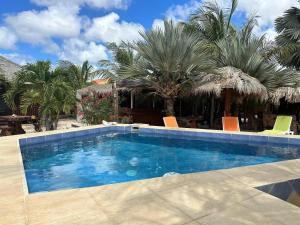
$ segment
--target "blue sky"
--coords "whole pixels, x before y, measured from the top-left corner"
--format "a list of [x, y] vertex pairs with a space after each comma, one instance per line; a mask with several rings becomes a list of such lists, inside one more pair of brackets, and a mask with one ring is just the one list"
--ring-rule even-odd
[[[65, 59], [78, 63], [87, 60], [94, 64], [101, 59], [109, 58], [109, 53], [105, 45], [106, 42], [114, 41], [118, 43], [123, 40], [127, 41], [136, 40], [139, 38], [138, 32], [150, 29], [154, 26], [160, 26], [163, 18], [170, 18], [177, 21], [186, 19], [189, 14], [202, 4], [201, 1], [195, 0], [14, 0], [2, 0], [0, 10], [0, 54], [18, 63], [22, 64], [36, 60], [50, 60], [55, 64], [58, 60]], [[274, 19], [291, 6], [297, 5], [297, 0], [286, 0], [282, 1], [264, 0], [240, 0], [238, 10], [234, 20], [236, 24], [242, 24], [246, 17], [253, 14], [260, 15], [259, 22], [259, 26], [256, 30], [257, 34], [267, 33], [272, 40], [275, 35], [273, 23]], [[230, 0], [216, 0], [222, 5], [227, 6]]]

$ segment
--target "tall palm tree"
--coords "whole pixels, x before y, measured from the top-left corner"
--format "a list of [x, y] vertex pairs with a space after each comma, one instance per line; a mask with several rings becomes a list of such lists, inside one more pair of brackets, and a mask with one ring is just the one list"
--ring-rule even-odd
[[101, 76], [105, 78], [110, 78], [114, 80], [119, 80], [123, 78], [119, 76], [119, 72], [121, 68], [121, 67], [126, 66], [132, 65], [136, 57], [133, 52], [133, 51], [129, 46], [128, 44], [123, 43], [119, 45], [115, 43], [108, 43], [108, 49], [111, 51], [112, 55], [112, 60], [102, 60], [99, 62], [100, 68], [98, 71]]
[[279, 55], [279, 60], [283, 65], [294, 68], [300, 71], [300, 8], [292, 7], [285, 12], [284, 15], [276, 19], [275, 24], [276, 31], [280, 34], [276, 37], [276, 42], [279, 47], [278, 51]]
[[192, 15], [188, 24], [186, 24], [186, 30], [193, 33], [198, 34], [199, 38], [204, 40], [206, 46], [210, 51], [219, 69], [213, 74], [208, 74], [201, 78], [195, 90], [199, 93], [213, 93], [219, 95], [223, 92], [225, 99], [225, 114], [229, 115], [231, 110], [231, 96], [234, 92], [240, 95], [251, 95], [266, 100], [268, 96], [267, 91], [272, 92], [278, 87], [283, 84], [289, 86], [294, 84], [294, 78], [289, 71], [279, 68], [276, 64], [271, 62], [266, 59], [266, 42], [264, 37], [257, 38], [253, 34], [253, 30], [257, 23], [255, 16], [249, 18], [246, 22], [241, 30], [234, 27], [231, 22], [234, 13], [238, 4], [237, 0], [231, 0], [231, 6], [228, 10], [224, 10], [219, 7], [217, 3], [205, 3], [196, 13]]
[[185, 27], [180, 24], [176, 25], [171, 21], [164, 21], [164, 29], [157, 28], [145, 33], [141, 33], [141, 40], [131, 46], [137, 52], [139, 59], [134, 61], [132, 65], [125, 66], [120, 70], [120, 74], [131, 79], [138, 79], [147, 87], [153, 89], [156, 94], [160, 96], [165, 100], [166, 106], [165, 110], [167, 115], [174, 115], [174, 103], [177, 97], [187, 88], [191, 88], [192, 84], [197, 76], [210, 69], [212, 65], [206, 56], [207, 52], [201, 49], [201, 44], [197, 36], [191, 33], [183, 32]]
[[15, 75], [17, 75], [10, 88], [5, 95], [6, 102], [13, 108], [15, 107], [15, 100], [17, 96], [20, 98], [21, 108], [24, 114], [33, 105], [37, 106], [38, 108], [39, 115], [45, 119], [46, 129], [49, 130], [56, 129], [60, 113], [63, 112], [69, 113], [75, 104], [75, 93], [73, 87], [65, 81], [63, 76], [61, 76], [60, 70], [51, 71], [51, 65], [49, 61], [37, 61], [37, 63], [24, 65], [21, 70]]
[[215, 45], [219, 40], [223, 39], [235, 34], [236, 30], [232, 24], [232, 17], [236, 10], [237, 6], [237, 0], [232, 0], [231, 4], [229, 9], [223, 9], [215, 2], [204, 2], [200, 8], [194, 13], [190, 16], [188, 23], [184, 23], [185, 27], [185, 31], [191, 32], [197, 34], [200, 40], [213, 52], [214, 52], [216, 46]]

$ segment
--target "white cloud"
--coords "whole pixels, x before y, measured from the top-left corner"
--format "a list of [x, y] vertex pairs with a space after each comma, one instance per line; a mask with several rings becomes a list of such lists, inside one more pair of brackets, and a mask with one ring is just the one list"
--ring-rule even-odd
[[129, 0], [32, 0], [30, 1], [34, 3], [43, 6], [52, 6], [61, 4], [77, 6], [79, 7], [83, 5], [85, 5], [98, 8], [108, 9], [112, 8], [123, 9], [127, 9], [131, 1]]
[[62, 50], [58, 55], [61, 60], [69, 60], [75, 63], [79, 63], [79, 64], [86, 60], [93, 64], [97, 63], [99, 60], [103, 59], [107, 59], [108, 57], [106, 50], [106, 47], [100, 44], [98, 44], [94, 42], [85, 42], [85, 41], [78, 38], [71, 38], [73, 39], [65, 40], [63, 44]]
[[0, 48], [5, 49], [14, 49], [15, 47], [16, 41], [17, 43], [17, 38], [14, 33], [13, 33], [5, 27], [1, 26], [3, 27], [0, 27]]
[[155, 19], [153, 22], [152, 27], [152, 29], [161, 28], [159, 29], [164, 29], [164, 20], [159, 19]]
[[25, 65], [27, 63], [31, 63], [35, 61], [34, 58], [28, 55], [21, 54], [17, 53], [1, 53], [1, 55], [10, 60], [20, 65]]
[[[299, 5], [298, 0], [238, 0], [238, 12], [245, 13], [247, 17], [254, 15], [258, 15], [258, 23], [259, 27], [255, 31], [256, 33], [261, 35], [265, 33], [267, 38], [272, 40], [275, 38], [276, 34], [274, 27], [274, 23], [275, 19], [284, 13], [288, 8]], [[169, 8], [166, 13], [166, 18], [172, 19], [176, 21], [182, 21], [188, 19], [189, 15], [199, 8], [203, 1], [191, 0], [186, 3], [181, 5], [174, 5]], [[229, 8], [230, 6], [231, 0], [205, 0], [208, 2], [217, 2], [221, 8]]]
[[245, 12], [247, 16], [257, 15], [258, 16], [258, 23], [259, 27], [256, 29], [256, 33], [260, 35], [265, 34], [268, 39], [273, 40], [274, 40], [277, 34], [274, 28], [274, 23], [275, 19], [282, 15], [286, 10], [293, 6], [294, 6], [298, 5], [297, 0], [262, 0], [264, 1], [258, 0], [239, 0], [238, 10], [242, 12]]
[[105, 16], [93, 19], [91, 26], [86, 30], [85, 37], [89, 40], [95, 40], [105, 42], [114, 42], [119, 43], [122, 41], [130, 41], [139, 39], [140, 35], [139, 36], [139, 31], [144, 31], [144, 27], [142, 25], [134, 23], [130, 23], [123, 21], [119, 21], [120, 18], [118, 14], [114, 13], [111, 13]]
[[15, 15], [11, 15], [7, 16], [5, 20], [7, 24], [10, 28], [14, 30], [20, 40], [33, 44], [40, 44], [44, 45], [50, 43], [53, 37], [64, 38], [68, 38], [77, 36], [80, 34], [81, 24], [81, 20], [76, 14], [76, 9], [72, 8], [64, 9], [60, 7], [52, 6], [47, 9], [40, 11], [24, 11], [19, 13]]
[[191, 0], [190, 1], [182, 5], [178, 4], [179, 5], [173, 5], [166, 11], [165, 15], [167, 19], [171, 19], [175, 21], [182, 21], [187, 20], [191, 13], [192, 13], [199, 8], [202, 3], [200, 2], [202, 1]]
[[293, 6], [297, 6], [299, 4], [297, 0], [262, 0], [240, 0], [239, 3], [238, 9], [245, 12], [249, 15], [258, 15], [259, 17], [259, 24], [262, 26], [273, 24], [275, 19], [279, 16], [283, 14], [286, 10]]

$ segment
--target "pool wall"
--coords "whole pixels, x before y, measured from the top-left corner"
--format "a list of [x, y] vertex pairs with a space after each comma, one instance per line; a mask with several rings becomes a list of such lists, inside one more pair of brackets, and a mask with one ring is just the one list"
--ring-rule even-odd
[[[268, 136], [261, 134], [241, 132], [242, 133], [232, 133], [220, 131], [183, 128], [172, 129], [163, 127], [142, 126], [136, 131], [142, 134], [146, 134], [168, 136], [179, 136], [184, 137], [203, 138], [207, 138], [232, 141], [253, 142], [268, 144], [293, 145], [300, 145], [300, 138], [293, 136]], [[91, 128], [75, 131], [65, 131], [64, 133], [60, 133], [54, 134], [23, 138], [19, 139], [20, 146], [43, 143], [50, 141], [62, 140], [64, 139], [84, 136], [105, 133], [110, 132], [125, 133], [132, 132], [132, 125], [118, 125], [114, 126], [100, 127], [95, 128]]]

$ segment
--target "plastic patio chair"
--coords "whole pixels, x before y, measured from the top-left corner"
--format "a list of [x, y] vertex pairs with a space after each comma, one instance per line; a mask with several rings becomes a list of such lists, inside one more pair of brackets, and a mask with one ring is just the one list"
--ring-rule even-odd
[[238, 117], [222, 117], [223, 131], [239, 132], [240, 130]]
[[171, 116], [167, 117], [163, 117], [163, 122], [164, 120], [165, 127], [172, 128], [178, 128], [178, 124], [176, 118], [174, 116]]
[[274, 126], [272, 130], [266, 130], [261, 133], [268, 134], [282, 134], [286, 135], [288, 134], [292, 135], [295, 133], [290, 130], [290, 129], [292, 121], [292, 116], [277, 116]]

